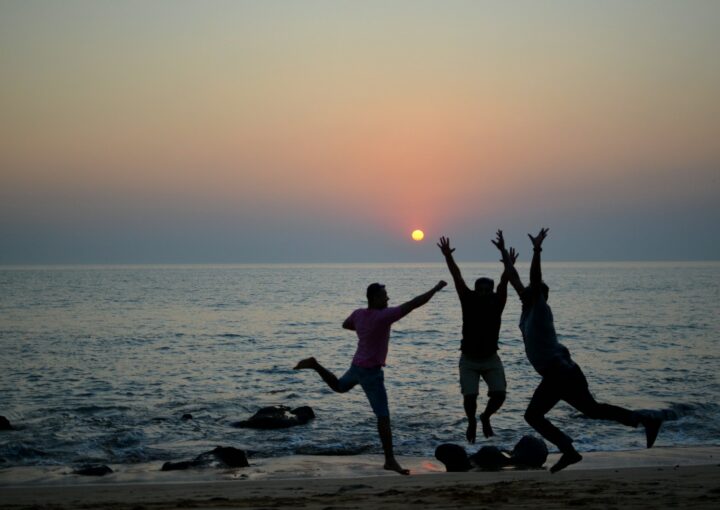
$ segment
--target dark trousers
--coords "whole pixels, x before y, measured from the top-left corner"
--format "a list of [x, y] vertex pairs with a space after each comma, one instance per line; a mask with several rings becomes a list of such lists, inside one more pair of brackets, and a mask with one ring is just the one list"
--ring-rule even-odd
[[594, 419], [612, 420], [628, 426], [637, 427], [639, 423], [639, 416], [632, 411], [616, 406], [598, 403], [590, 393], [587, 381], [580, 367], [571, 360], [561, 361], [544, 372], [542, 381], [536, 389], [525, 413], [525, 420], [539, 433], [547, 440], [554, 444], [563, 452], [572, 451], [572, 439], [561, 431], [544, 417], [561, 399], [566, 402], [589, 418]]

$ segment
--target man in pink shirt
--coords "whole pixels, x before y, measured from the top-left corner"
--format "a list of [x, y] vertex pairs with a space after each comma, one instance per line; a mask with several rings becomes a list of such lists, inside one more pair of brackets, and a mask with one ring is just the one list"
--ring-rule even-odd
[[387, 307], [389, 299], [384, 285], [373, 283], [368, 286], [366, 294], [368, 302], [368, 308], [355, 310], [343, 323], [343, 328], [357, 332], [358, 344], [351, 366], [345, 374], [339, 378], [319, 364], [314, 357], [303, 359], [293, 368], [298, 369], [314, 369], [332, 390], [343, 394], [358, 384], [362, 387], [378, 420], [378, 430], [385, 456], [384, 468], [405, 475], [409, 474], [409, 470], [402, 468], [394, 457], [388, 404], [383, 371], [388, 351], [391, 325], [415, 309], [427, 303], [435, 293], [447, 285], [446, 281], [441, 281], [428, 292], [396, 307]]

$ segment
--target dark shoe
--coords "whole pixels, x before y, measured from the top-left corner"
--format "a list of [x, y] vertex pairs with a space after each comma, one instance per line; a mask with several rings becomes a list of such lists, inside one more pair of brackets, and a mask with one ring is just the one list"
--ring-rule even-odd
[[555, 473], [563, 469], [568, 466], [579, 462], [582, 460], [582, 456], [578, 452], [573, 450], [572, 452], [564, 453], [558, 461], [558, 462], [551, 467], [550, 470], [551, 473]]
[[648, 416], [643, 418], [642, 423], [645, 428], [647, 448], [651, 448], [654, 444], [660, 429], [662, 423], [662, 419]]

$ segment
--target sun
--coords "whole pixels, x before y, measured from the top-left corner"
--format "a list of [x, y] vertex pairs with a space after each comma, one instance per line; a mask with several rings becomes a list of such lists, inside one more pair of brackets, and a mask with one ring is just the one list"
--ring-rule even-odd
[[411, 236], [413, 240], [417, 241], [421, 241], [424, 237], [425, 235], [423, 231], [418, 229], [417, 229], [412, 232]]

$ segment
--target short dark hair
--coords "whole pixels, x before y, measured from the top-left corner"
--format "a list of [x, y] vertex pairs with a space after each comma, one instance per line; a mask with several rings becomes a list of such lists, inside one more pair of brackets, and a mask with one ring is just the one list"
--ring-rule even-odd
[[367, 286], [366, 295], [367, 299], [370, 300], [374, 297], [380, 293], [385, 289], [385, 285], [375, 282]]
[[494, 287], [494, 281], [490, 278], [484, 277], [480, 277], [482, 278], [478, 278], [475, 282], [475, 289], [476, 287], [477, 289], [478, 285], [488, 285], [492, 290]]

